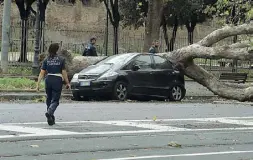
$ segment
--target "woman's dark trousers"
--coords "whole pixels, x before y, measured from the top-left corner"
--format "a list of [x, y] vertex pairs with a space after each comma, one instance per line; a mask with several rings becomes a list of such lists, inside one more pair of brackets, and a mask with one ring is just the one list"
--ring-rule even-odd
[[50, 75], [48, 75], [45, 81], [47, 98], [46, 102], [47, 106], [47, 113], [52, 116], [54, 116], [54, 113], [58, 106], [59, 106], [59, 102], [61, 95], [63, 82], [61, 77]]

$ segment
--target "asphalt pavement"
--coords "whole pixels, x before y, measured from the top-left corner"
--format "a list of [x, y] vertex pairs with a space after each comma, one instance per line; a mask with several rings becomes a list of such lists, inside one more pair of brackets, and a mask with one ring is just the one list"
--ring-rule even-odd
[[55, 126], [48, 126], [45, 119], [44, 114], [46, 108], [44, 103], [29, 103], [21, 102], [19, 103], [0, 103], [0, 159], [7, 160], [136, 160], [140, 159], [151, 160], [169, 159], [182, 160], [211, 160], [215, 159], [230, 160], [246, 160], [253, 159], [253, 106], [249, 103], [191, 103], [170, 103], [172, 102], [143, 103], [123, 102], [125, 103], [103, 102], [91, 102], [65, 103], [60, 105], [55, 115], [57, 121]]

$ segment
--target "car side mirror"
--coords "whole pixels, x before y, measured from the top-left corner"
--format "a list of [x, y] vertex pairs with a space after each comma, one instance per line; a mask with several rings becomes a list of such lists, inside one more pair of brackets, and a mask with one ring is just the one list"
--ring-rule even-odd
[[138, 71], [140, 68], [141, 67], [137, 65], [133, 65], [132, 70], [134, 71]]

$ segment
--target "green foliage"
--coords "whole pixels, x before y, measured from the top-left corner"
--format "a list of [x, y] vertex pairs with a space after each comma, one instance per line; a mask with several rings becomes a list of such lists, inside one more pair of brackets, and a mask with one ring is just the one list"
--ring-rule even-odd
[[[204, 22], [209, 15], [206, 14], [205, 9], [208, 5], [213, 4], [218, 0], [167, 0], [165, 1], [164, 2], [164, 7], [162, 11], [162, 14], [164, 14], [166, 18], [166, 22], [168, 26], [173, 26], [175, 21], [174, 21], [176, 16], [179, 25], [185, 25], [185, 23], [189, 23], [193, 21], [199, 23]], [[126, 26], [133, 26], [137, 28], [144, 25], [145, 20], [144, 22], [146, 15], [147, 17], [148, 9], [148, 1], [146, 0], [138, 0], [132, 1], [126, 0], [123, 0], [119, 1], [120, 12], [122, 16], [123, 25]], [[156, 11], [159, 12], [161, 11]]]
[[245, 17], [249, 20], [252, 20], [253, 18], [253, 7], [247, 12], [247, 16]]
[[167, 24], [170, 26], [175, 24], [171, 23], [172, 22], [173, 22], [174, 17], [177, 16], [178, 22], [181, 25], [183, 25], [190, 22], [199, 23], [203, 22], [206, 20], [206, 16], [204, 12], [203, 13], [203, 8], [205, 7], [202, 1], [198, 0], [174, 0], [172, 1], [168, 1], [166, 5], [167, 7], [167, 12], [165, 12], [165, 13], [167, 17]]
[[121, 0], [120, 2], [119, 0], [119, 5], [121, 17], [122, 17], [123, 27], [132, 26], [136, 27], [134, 28], [136, 29], [141, 26], [143, 26], [145, 21], [145, 17], [147, 17], [148, 7], [148, 1], [146, 0]]
[[[0, 89], [5, 90], [22, 89], [35, 89], [36, 87], [36, 82], [33, 80], [32, 80], [25, 78], [0, 78]], [[44, 84], [41, 84], [41, 89], [43, 89], [44, 88]]]
[[252, 39], [251, 37], [250, 42], [251, 47], [253, 47], [253, 37]]
[[252, 0], [216, 0], [218, 1], [214, 4], [207, 7], [205, 12], [210, 15], [217, 17], [225, 18], [227, 24], [232, 24], [236, 25], [244, 23], [248, 21], [252, 18], [253, 13], [253, 9], [252, 8], [253, 4]]

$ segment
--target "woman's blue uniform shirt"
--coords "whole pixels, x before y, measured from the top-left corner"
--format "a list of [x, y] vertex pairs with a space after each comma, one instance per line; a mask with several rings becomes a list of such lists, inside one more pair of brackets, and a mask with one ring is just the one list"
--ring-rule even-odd
[[48, 74], [62, 74], [62, 70], [66, 69], [65, 68], [65, 60], [62, 58], [58, 56], [53, 56], [55, 57], [49, 57], [44, 60], [42, 65], [41, 69], [46, 70]]

